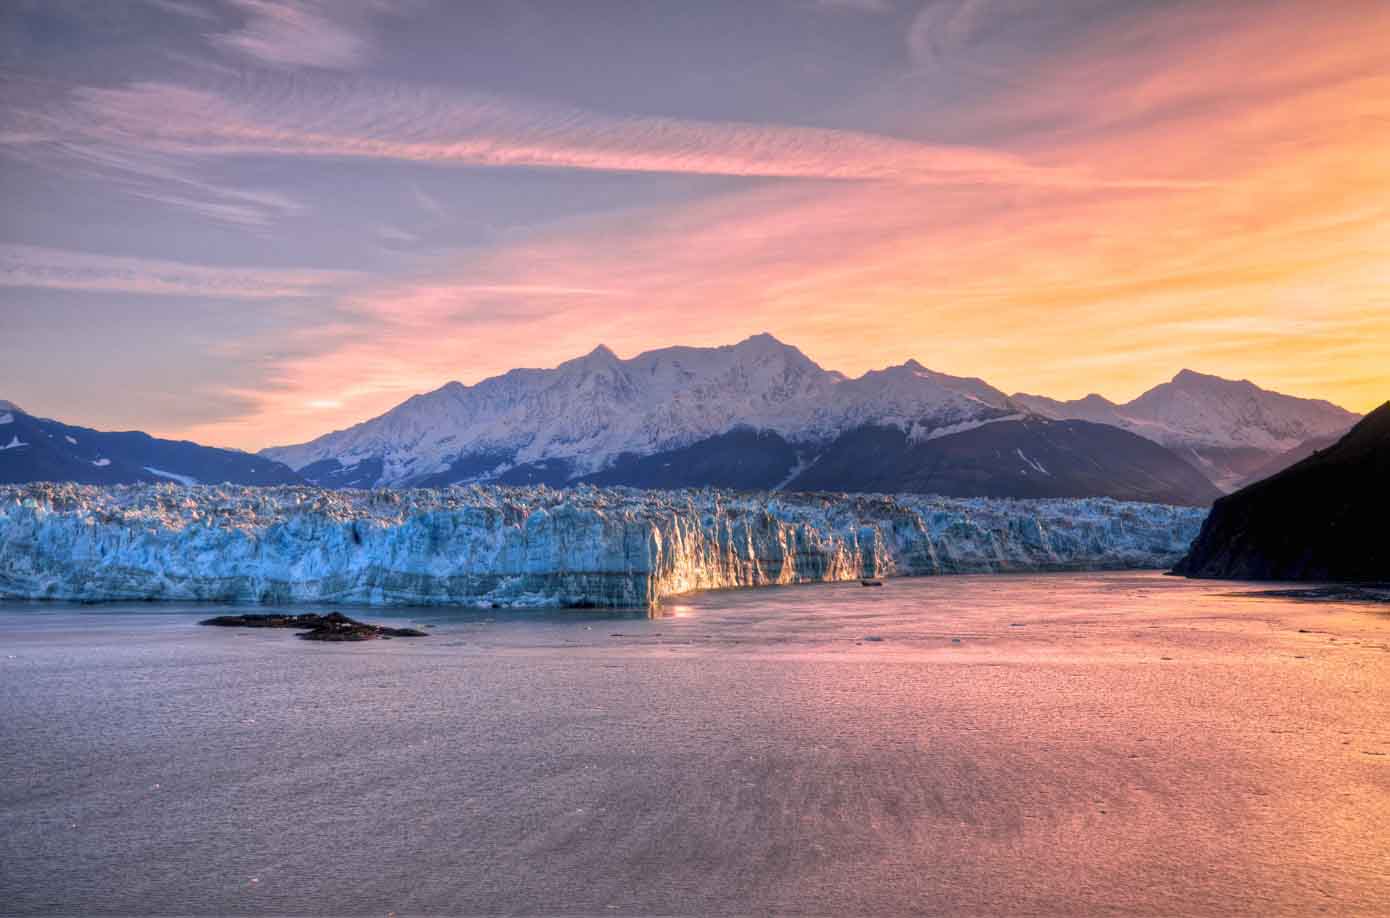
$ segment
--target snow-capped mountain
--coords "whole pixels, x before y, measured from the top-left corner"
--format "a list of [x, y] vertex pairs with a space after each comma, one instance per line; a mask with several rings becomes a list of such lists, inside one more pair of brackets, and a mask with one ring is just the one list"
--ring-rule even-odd
[[324, 484], [440, 484], [479, 479], [561, 482], [603, 471], [622, 457], [645, 456], [685, 447], [742, 428], [773, 433], [799, 448], [822, 444], [851, 429], [867, 425], [894, 426], [921, 440], [1022, 414], [1006, 395], [981, 381], [934, 373], [914, 361], [852, 379], [820, 367], [797, 349], [763, 333], [731, 346], [710, 348], [674, 347], [650, 351], [624, 361], [605, 346], [551, 370], [520, 369], [467, 386], [455, 382], [410, 399], [382, 416], [302, 445], [267, 449], [263, 453]]
[[764, 333], [722, 348], [668, 347], [621, 359], [605, 346], [551, 369], [517, 369], [470, 386], [455, 382], [414, 397], [374, 419], [301, 445], [272, 448], [258, 456], [151, 438], [139, 433], [104, 433], [31, 417], [10, 402], [0, 403], [0, 482], [57, 481], [116, 483], [160, 480], [265, 484], [302, 481], [328, 487], [439, 486], [463, 483], [628, 485], [645, 488], [712, 487], [758, 490], [930, 493], [963, 497], [1071, 498], [1089, 496], [1201, 506], [1285, 456], [1296, 456], [1348, 428], [1357, 416], [1326, 402], [1293, 398], [1188, 370], [1123, 406], [1095, 395], [1069, 403], [1031, 395], [1008, 396], [982, 380], [937, 373], [914, 361], [850, 378], [822, 367], [791, 346]]
[[285, 463], [313, 483], [334, 487], [435, 486], [475, 481], [561, 485], [582, 481], [650, 487], [716, 486], [755, 489], [911, 490], [965, 496], [1089, 497], [1203, 504], [1234, 485], [1301, 441], [1346, 429], [1357, 417], [1335, 406], [1266, 392], [1250, 384], [1185, 372], [1124, 406], [1094, 395], [1071, 403], [1030, 395], [1008, 396], [982, 380], [939, 374], [913, 361], [853, 378], [820, 367], [797, 349], [763, 333], [729, 347], [669, 347], [621, 359], [605, 346], [550, 370], [520, 369], [468, 386], [455, 382], [407, 401], [377, 418], [302, 445], [268, 449], [263, 455]]
[[1223, 490], [1231, 490], [1279, 456], [1309, 441], [1341, 436], [1361, 417], [1326, 401], [1293, 397], [1259, 388], [1247, 380], [1234, 381], [1183, 369], [1170, 381], [1154, 387], [1127, 404], [1115, 404], [1095, 394], [1069, 402], [1020, 393], [1011, 398], [1029, 411], [1056, 419], [1078, 419], [1117, 426], [1165, 446], [1193, 464]]
[[245, 452], [201, 446], [192, 442], [159, 439], [138, 431], [104, 432], [31, 416], [12, 402], [0, 400], [0, 484], [41, 481], [116, 484], [175, 482], [186, 485], [227, 482], [245, 485], [269, 485], [299, 483], [300, 477], [283, 464]]

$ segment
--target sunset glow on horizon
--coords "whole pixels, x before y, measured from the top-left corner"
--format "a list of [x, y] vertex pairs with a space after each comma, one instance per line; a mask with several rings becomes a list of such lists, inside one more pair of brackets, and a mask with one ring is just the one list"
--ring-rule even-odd
[[[524, 16], [509, 5], [307, 3], [281, 10], [232, 0], [223, 4], [141, 3], [81, 13], [14, 6], [0, 15], [11, 40], [0, 52], [0, 179], [8, 205], [0, 248], [0, 396], [46, 417], [251, 449], [302, 441], [377, 415], [416, 393], [521, 367], [552, 366], [606, 344], [623, 357], [666, 345], [722, 345], [767, 331], [827, 368], [855, 375], [913, 358], [938, 372], [980, 377], [1004, 391], [1126, 400], [1188, 368], [1366, 412], [1390, 398], [1390, 4], [1378, 2], [1068, 3], [961, 0], [715, 4], [663, 23], [628, 9], [536, 4]], [[99, 55], [105, 77], [79, 63]]]

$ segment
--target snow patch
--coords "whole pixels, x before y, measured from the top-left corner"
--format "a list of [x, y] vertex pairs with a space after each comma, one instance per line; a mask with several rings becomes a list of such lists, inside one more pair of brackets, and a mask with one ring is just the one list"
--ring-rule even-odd
[[1023, 420], [1026, 415], [1019, 413], [990, 418], [974, 419], [942, 427], [934, 428], [924, 436], [912, 438], [916, 440], [934, 440], [981, 427], [992, 423]]
[[146, 466], [144, 470], [154, 475], [175, 481], [186, 486], [193, 486], [198, 484], [198, 480], [193, 477], [167, 471], [152, 467]]
[[778, 492], [782, 491], [801, 474], [816, 464], [820, 457], [818, 454], [809, 458], [798, 450], [796, 463], [782, 480], [772, 487], [771, 491]]
[[1050, 477], [1050, 473], [1038, 462], [1032, 459], [1022, 452], [1021, 448], [1016, 448], [1015, 451], [1021, 460], [1034, 469], [1044, 475]]
[[9, 412], [6, 412], [0, 415], [0, 425], [6, 425], [14, 422], [14, 418], [13, 414]]
[[73, 445], [77, 445], [78, 443], [77, 439], [67, 435], [65, 435], [64, 438], [68, 443]]
[[21, 441], [16, 434], [6, 446], [0, 446], [0, 450], [5, 450], [18, 448], [30, 445]]
[[91, 465], [92, 464], [97, 467], [106, 467], [110, 465], [111, 461], [105, 458], [100, 458], [92, 461]]

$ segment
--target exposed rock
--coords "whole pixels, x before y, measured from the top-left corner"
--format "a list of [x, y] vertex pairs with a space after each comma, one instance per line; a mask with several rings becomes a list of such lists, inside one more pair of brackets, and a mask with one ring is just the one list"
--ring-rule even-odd
[[297, 636], [303, 639], [317, 641], [360, 641], [381, 638], [428, 636], [425, 632], [410, 628], [395, 628], [359, 622], [337, 612], [324, 615], [275, 613], [214, 616], [199, 623], [203, 625], [227, 627], [307, 629]]
[[1187, 555], [1176, 566], [1173, 572], [1193, 577], [1237, 579], [1373, 582], [1390, 580], [1390, 541], [1385, 538], [1390, 515], [1390, 405], [1389, 401], [1359, 423], [1335, 445], [1313, 455], [1278, 474], [1217, 501]]

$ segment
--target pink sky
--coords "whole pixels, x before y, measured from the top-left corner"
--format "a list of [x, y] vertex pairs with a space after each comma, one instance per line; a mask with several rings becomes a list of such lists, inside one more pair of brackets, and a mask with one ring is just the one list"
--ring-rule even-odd
[[[1122, 401], [1188, 367], [1366, 411], [1390, 397], [1390, 71], [1382, 36], [1390, 33], [1390, 6], [1354, 2], [1144, 6], [1109, 20], [1079, 40], [1013, 61], [982, 38], [1007, 3], [929, 3], [906, 21], [902, 71], [839, 109], [873, 108], [881, 122], [886, 98], [905, 98], [894, 131], [595, 111], [567, 103], [326, 73], [245, 72], [188, 86], [171, 79], [76, 89], [35, 119], [7, 118], [13, 132], [61, 135], [68, 155], [117, 176], [133, 194], [176, 196], [267, 235], [303, 208], [295, 192], [213, 183], [205, 166], [232, 156], [359, 163], [365, 169], [497, 170], [522, 166], [565, 174], [657, 174], [762, 178], [672, 200], [625, 199], [494, 234], [485, 243], [414, 245], [424, 232], [391, 224], [376, 231], [403, 252], [388, 270], [314, 264], [251, 268], [65, 251], [59, 246], [0, 247], [0, 273], [18, 286], [232, 298], [268, 316], [305, 296], [331, 305], [317, 321], [268, 321], [209, 346], [216, 361], [257, 367], [220, 389], [242, 408], [204, 419], [140, 419], [151, 432], [249, 448], [298, 441], [362, 420], [454, 378], [468, 384], [516, 366], [551, 366], [605, 343], [623, 356], [669, 344], [719, 345], [767, 330], [827, 367], [853, 374], [914, 358], [942, 372], [983, 377], [999, 388], [1069, 398], [1097, 392]], [[977, 105], [934, 93], [943, 75], [993, 81]], [[423, 221], [448, 218], [455, 206], [413, 193], [400, 198]], [[335, 68], [369, 48], [347, 43], [324, 52]], [[230, 49], [270, 41], [275, 22]], [[47, 413], [104, 425], [51, 404]], [[869, 6], [835, 15], [887, 16]]]

